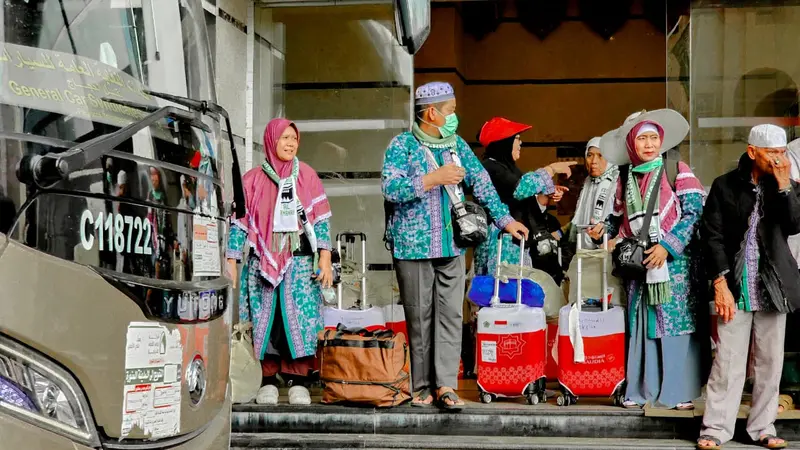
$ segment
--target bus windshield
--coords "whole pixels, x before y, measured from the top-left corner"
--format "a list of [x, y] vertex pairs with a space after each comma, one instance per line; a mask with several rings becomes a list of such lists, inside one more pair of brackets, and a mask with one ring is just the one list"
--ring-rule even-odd
[[[100, 262], [89, 258], [90, 263], [138, 276], [175, 279], [171, 272], [114, 263], [110, 252], [149, 255], [154, 250], [142, 245], [147, 239], [145, 224], [162, 227], [149, 245], [185, 259], [190, 237], [178, 240], [186, 231], [175, 230], [197, 212], [220, 218], [224, 212], [223, 182], [230, 159], [220, 152], [220, 121], [212, 116], [196, 114], [196, 120], [182, 121], [169, 116], [141, 130], [96, 160], [85, 161], [87, 165], [55, 185], [44, 188], [22, 182], [27, 157], [61, 152], [136, 123], [161, 106], [188, 109], [149, 93], [155, 91], [179, 97], [215, 102], [215, 94], [203, 10], [199, 1], [163, 0], [30, 0], [2, 3], [0, 15], [4, 38], [0, 48], [0, 233], [57, 257], [79, 261], [76, 250], [100, 251]], [[123, 220], [123, 249], [110, 241], [87, 248], [88, 226], [108, 238], [114, 234], [117, 215]], [[95, 227], [104, 214], [111, 227]], [[81, 220], [82, 214], [93, 217], [91, 223]], [[138, 247], [135, 238], [140, 231], [142, 236]]]

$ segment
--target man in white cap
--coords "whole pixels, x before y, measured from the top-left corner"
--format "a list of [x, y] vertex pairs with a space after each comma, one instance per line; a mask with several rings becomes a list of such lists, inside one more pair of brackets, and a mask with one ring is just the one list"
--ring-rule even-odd
[[782, 372], [786, 314], [800, 307], [800, 278], [797, 271], [797, 264], [789, 249], [787, 237], [800, 233], [800, 185], [790, 179], [790, 164], [786, 154], [787, 138], [782, 128], [769, 124], [754, 126], [749, 135], [747, 153], [741, 157], [738, 168], [717, 178], [713, 183], [703, 214], [702, 231], [707, 250], [706, 263], [713, 285], [715, 309], [719, 317], [716, 354], [706, 389], [706, 405], [698, 448], [715, 450], [732, 438], [745, 380], [749, 343], [753, 337], [755, 356], [753, 398], [747, 424], [747, 432], [754, 441], [767, 448], [785, 448], [788, 443], [775, 435], [774, 421], [778, 411], [779, 386]]
[[410, 344], [412, 384], [416, 392], [411, 406], [430, 406], [436, 396], [440, 407], [451, 410], [461, 410], [464, 404], [454, 391], [456, 385], [461, 351], [462, 325], [462, 309], [465, 290], [465, 274], [464, 249], [456, 246], [454, 222], [451, 212], [452, 197], [463, 202], [462, 184], [471, 189], [474, 197], [487, 211], [497, 227], [510, 233], [517, 239], [527, 238], [528, 230], [512, 218], [506, 205], [501, 202], [488, 174], [467, 143], [457, 135], [456, 99], [452, 86], [443, 82], [432, 82], [419, 87], [415, 94], [415, 120], [412, 129], [395, 137], [386, 150], [382, 174], [382, 188], [387, 216], [385, 240], [392, 253], [407, 324]]

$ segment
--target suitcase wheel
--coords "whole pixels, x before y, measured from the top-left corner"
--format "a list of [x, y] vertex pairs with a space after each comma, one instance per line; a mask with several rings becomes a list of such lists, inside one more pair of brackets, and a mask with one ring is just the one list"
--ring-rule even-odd
[[494, 397], [492, 394], [483, 392], [480, 397], [482, 402], [483, 403], [488, 404], [492, 402], [494, 398]]
[[618, 406], [619, 407], [623, 406], [624, 400], [624, 394], [620, 393], [615, 393], [613, 397], [613, 402], [614, 406]]
[[538, 405], [541, 399], [542, 404], [546, 402], [546, 395], [544, 394], [528, 394], [527, 399], [528, 403], [531, 405]]
[[561, 394], [557, 399], [557, 405], [560, 406], [568, 406], [577, 404], [577, 397], [573, 396], [569, 394]]

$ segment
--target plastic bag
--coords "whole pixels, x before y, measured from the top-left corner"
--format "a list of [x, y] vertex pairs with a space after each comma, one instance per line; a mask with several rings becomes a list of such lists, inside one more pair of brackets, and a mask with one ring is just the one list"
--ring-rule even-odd
[[[541, 270], [529, 267], [523, 267], [523, 278], [532, 281], [541, 287], [545, 295], [543, 307], [546, 317], [558, 317], [560, 308], [567, 304], [562, 290], [549, 274]], [[500, 264], [500, 274], [501, 278], [515, 278], [519, 276], [519, 266], [515, 266], [506, 264]]]
[[[582, 262], [582, 297], [584, 300], [589, 299], [596, 299], [598, 300], [602, 298], [602, 259], [586, 257]], [[618, 306], [626, 307], [627, 305], [624, 288], [620, 279], [611, 275], [613, 265], [610, 260], [607, 263], [608, 290], [612, 293], [611, 304]], [[568, 269], [568, 277], [570, 281], [569, 298], [569, 304], [574, 303], [577, 296], [577, 257], [572, 260]]]
[[230, 371], [230, 378], [232, 394], [232, 402], [238, 404], [248, 403], [254, 400], [261, 386], [262, 376], [261, 364], [254, 356], [254, 349], [252, 339], [247, 332], [252, 329], [252, 325], [249, 321], [234, 325], [232, 336]]
[[[494, 294], [494, 289], [495, 277], [486, 275], [482, 276], [477, 276], [471, 281], [468, 298], [479, 307], [487, 307], [491, 305], [491, 300]], [[545, 294], [543, 290], [539, 285], [532, 281], [527, 279], [522, 279], [522, 294], [521, 303], [527, 306], [534, 307], [543, 307]], [[516, 303], [518, 279], [500, 279], [498, 296], [501, 303], [510, 304]]]

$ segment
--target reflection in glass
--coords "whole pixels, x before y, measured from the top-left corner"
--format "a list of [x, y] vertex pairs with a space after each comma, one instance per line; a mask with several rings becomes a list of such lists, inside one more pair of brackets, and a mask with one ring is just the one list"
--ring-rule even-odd
[[746, 138], [751, 126], [762, 123], [771, 123], [785, 127], [790, 138], [797, 137], [798, 115], [798, 93], [797, 82], [800, 78], [800, 70], [795, 57], [800, 38], [796, 31], [800, 20], [800, 6], [772, 6], [750, 1], [751, 6], [719, 7], [717, 2], [695, 1], [691, 13], [691, 88], [692, 132], [691, 161], [704, 185], [709, 186], [715, 177], [733, 168], [746, 147]]
[[[277, 33], [271, 38], [276, 50], [272, 50], [272, 82], [276, 90], [268, 100], [266, 89], [261, 92], [262, 105], [270, 102], [273, 116], [283, 116], [295, 121], [302, 135], [300, 146], [301, 159], [319, 172], [332, 207], [332, 236], [349, 229], [367, 234], [368, 304], [382, 306], [397, 302], [397, 297], [390, 255], [383, 246], [383, 213], [383, 199], [380, 189], [380, 172], [385, 148], [392, 138], [410, 126], [411, 108], [410, 101], [413, 82], [413, 59], [397, 42], [394, 35], [394, 14], [392, 4], [282, 8], [267, 9], [271, 14], [257, 14], [258, 19], [269, 20], [269, 27]], [[359, 297], [356, 267], [360, 264], [360, 254], [355, 258], [350, 254], [343, 260], [344, 308], [355, 305]], [[253, 128], [261, 131], [270, 118], [262, 115]], [[260, 133], [253, 133], [257, 143], [261, 141]], [[262, 67], [267, 51], [261, 51]]]

